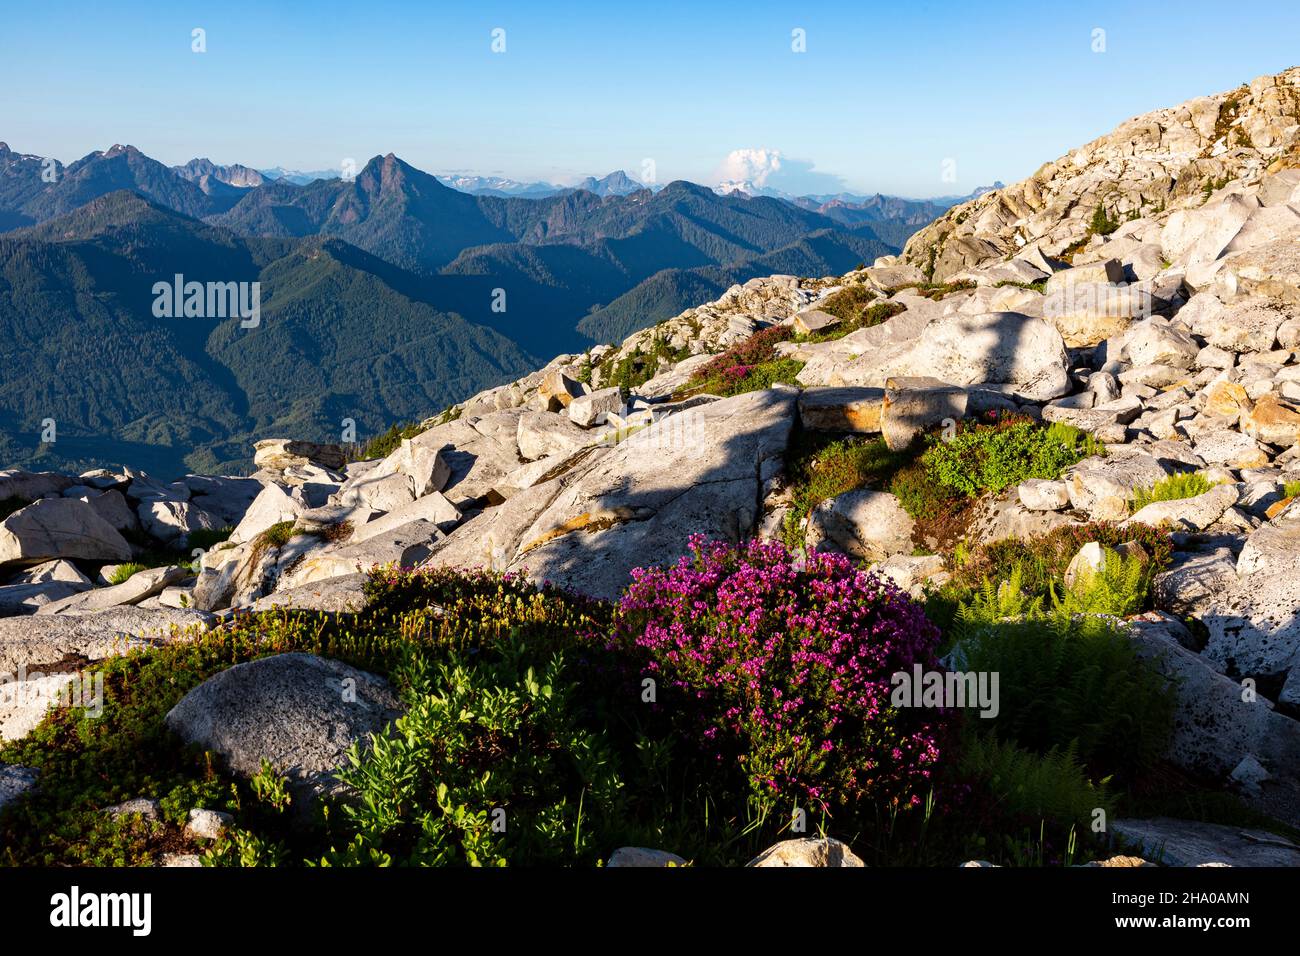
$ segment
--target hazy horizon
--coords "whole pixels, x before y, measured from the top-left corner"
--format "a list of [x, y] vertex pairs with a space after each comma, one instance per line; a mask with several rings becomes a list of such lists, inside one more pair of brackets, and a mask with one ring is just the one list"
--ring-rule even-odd
[[[1268, 33], [1219, 31], [1221, 8], [1201, 1], [1182, 5], [1175, 19], [1158, 10], [1103, 2], [1044, 21], [1029, 2], [987, 12], [939, 2], [876, 10], [834, 1], [812, 10], [786, 4], [752, 4], [735, 13], [666, 2], [647, 18], [637, 9], [574, 2], [566, 16], [511, 3], [471, 12], [391, 0], [359, 9], [333, 1], [279, 6], [174, 4], [161, 13], [135, 0], [108, 9], [75, 0], [61, 5], [20, 5], [7, 12], [0, 56], [8, 66], [9, 110], [0, 115], [0, 139], [17, 151], [72, 161], [116, 143], [130, 144], [170, 166], [203, 156], [218, 164], [317, 171], [391, 152], [431, 174], [492, 176], [565, 185], [620, 169], [642, 181], [652, 161], [654, 182], [747, 179], [793, 194], [873, 193], [921, 198], [964, 194], [999, 179], [1010, 183], [1134, 115], [1228, 88], [1292, 65], [1300, 10], [1278, 9]], [[1180, 54], [1152, 67], [1153, 37]], [[194, 30], [202, 30], [203, 52], [194, 52]]]

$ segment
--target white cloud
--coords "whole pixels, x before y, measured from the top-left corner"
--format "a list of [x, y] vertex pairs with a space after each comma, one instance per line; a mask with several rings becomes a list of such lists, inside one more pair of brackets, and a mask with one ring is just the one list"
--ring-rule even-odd
[[782, 167], [782, 153], [778, 150], [763, 148], [743, 148], [734, 150], [727, 156], [720, 166], [716, 175], [717, 180], [721, 182], [747, 181], [759, 186], [767, 186], [769, 178], [780, 171]]
[[843, 178], [833, 174], [817, 171], [812, 161], [786, 157], [781, 150], [767, 147], [751, 147], [732, 150], [715, 171], [713, 183], [749, 183], [758, 188], [796, 195], [823, 194], [842, 191], [846, 188]]

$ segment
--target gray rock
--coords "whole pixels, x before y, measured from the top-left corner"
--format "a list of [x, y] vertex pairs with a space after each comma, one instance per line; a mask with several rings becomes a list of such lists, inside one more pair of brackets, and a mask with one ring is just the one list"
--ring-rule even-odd
[[671, 866], [686, 866], [688, 861], [672, 853], [661, 850], [637, 847], [620, 847], [613, 852], [606, 863], [606, 868], [661, 868]]
[[40, 608], [37, 613], [41, 615], [59, 614], [68, 615], [93, 614], [113, 607], [137, 604], [160, 593], [166, 587], [190, 576], [191, 571], [177, 566], [142, 569], [120, 584], [104, 588], [84, 591], [50, 603]]
[[1086, 513], [1093, 520], [1119, 521], [1128, 517], [1130, 498], [1137, 489], [1150, 487], [1168, 475], [1168, 471], [1157, 457], [1137, 449], [1126, 447], [1104, 458], [1090, 457], [1072, 467], [1064, 476], [1072, 506]]
[[[608, 413], [617, 413], [624, 406], [622, 395], [619, 387], [608, 387], [584, 395], [574, 399], [568, 406], [568, 413], [571, 421], [582, 428], [589, 428], [605, 423]], [[545, 457], [540, 455], [535, 457]]]
[[9, 584], [35, 584], [59, 582], [92, 587], [94, 582], [70, 561], [56, 559], [29, 568], [10, 578]]
[[1198, 435], [1193, 448], [1195, 453], [1208, 464], [1224, 465], [1230, 468], [1242, 468], [1259, 467], [1267, 463], [1268, 456], [1254, 439], [1235, 430], [1227, 429], [1215, 429]]
[[1241, 684], [1217, 671], [1204, 658], [1158, 632], [1136, 628], [1129, 632], [1139, 655], [1151, 661], [1168, 680], [1176, 702], [1173, 734], [1168, 747], [1168, 759], [1183, 769], [1217, 779], [1226, 779], [1248, 753], [1280, 775], [1295, 778], [1300, 764], [1300, 723], [1276, 712], [1271, 701], [1261, 696], [1249, 696]]
[[198, 530], [217, 530], [224, 526], [222, 519], [190, 502], [162, 501], [140, 502], [137, 511], [144, 530], [154, 538], [165, 543], [183, 545], [191, 532]]
[[260, 468], [279, 472], [294, 466], [314, 465], [335, 471], [342, 469], [346, 462], [346, 455], [340, 445], [298, 441], [287, 439], [266, 439], [255, 443], [254, 463]]
[[190, 491], [192, 502], [205, 511], [218, 517], [223, 526], [235, 527], [262, 490], [262, 483], [254, 478], [215, 476], [189, 475], [181, 480]]
[[403, 525], [416, 521], [429, 521], [444, 531], [450, 531], [461, 519], [461, 512], [439, 492], [433, 491], [414, 501], [367, 522], [354, 524], [352, 534], [348, 541], [354, 543], [366, 541], [379, 535], [395, 531]]
[[131, 559], [131, 550], [124, 538], [87, 503], [76, 499], [50, 498], [37, 501], [11, 514], [0, 523], [0, 565], [11, 563], [33, 564], [53, 558], [82, 559], [92, 561], [125, 561]]
[[845, 493], [822, 503], [810, 514], [805, 543], [809, 549], [833, 550], [870, 561], [880, 561], [895, 554], [910, 553], [914, 548], [912, 537], [915, 523], [893, 494], [863, 489]]
[[1032, 511], [1059, 511], [1071, 506], [1066, 482], [1038, 479], [1030, 479], [1018, 485], [1017, 494], [1022, 505]]
[[1200, 495], [1191, 498], [1168, 501], [1154, 502], [1141, 508], [1130, 518], [1122, 523], [1121, 527], [1137, 524], [1156, 526], [1169, 525], [1184, 531], [1204, 531], [1220, 520], [1228, 509], [1236, 505], [1240, 497], [1240, 488], [1233, 484], [1221, 484]]
[[115, 805], [104, 808], [104, 812], [114, 818], [136, 815], [148, 821], [158, 821], [161, 817], [161, 805], [159, 801], [151, 798], [135, 798]]
[[1125, 352], [1129, 361], [1136, 365], [1165, 365], [1185, 369], [1193, 367], [1201, 348], [1189, 333], [1180, 328], [1152, 320], [1139, 323], [1128, 335]]
[[395, 475], [403, 476], [406, 484], [407, 500], [414, 500], [441, 490], [451, 477], [451, 470], [438, 449], [425, 443], [418, 443], [411, 439], [404, 439], [397, 448], [372, 471], [368, 473], [367, 480], [373, 482]]
[[438, 526], [429, 520], [417, 519], [359, 541], [313, 548], [300, 559], [295, 558], [277, 583], [277, 587], [295, 587], [359, 572], [367, 572], [386, 564], [407, 569], [421, 564], [431, 553], [436, 543], [444, 537]]
[[697, 531], [736, 542], [756, 534], [762, 517], [760, 504], [764, 485], [780, 468], [794, 420], [795, 391], [777, 387], [695, 407], [656, 422], [556, 478], [517, 493], [502, 504], [459, 526], [434, 552], [428, 563], [439, 566], [484, 566], [527, 573], [533, 580], [551, 580], [595, 596], [615, 597], [628, 582], [631, 568], [673, 563], [686, 551], [688, 535]]
[[279, 608], [320, 611], [333, 614], [360, 612], [366, 605], [365, 585], [369, 579], [369, 574], [355, 573], [325, 579], [280, 590], [256, 600], [250, 609], [255, 612]]
[[902, 376], [931, 376], [956, 385], [997, 384], [1028, 400], [1041, 401], [1067, 394], [1071, 389], [1067, 355], [1059, 332], [1043, 320], [1009, 312], [973, 316], [949, 315], [933, 320], [917, 340], [883, 348], [834, 367], [827, 381], [820, 381], [810, 365], [797, 378], [804, 385], [884, 386], [890, 377]]
[[965, 417], [967, 412], [967, 390], [961, 387], [949, 385], [937, 379], [922, 376], [892, 378], [887, 381], [885, 397], [881, 409], [881, 432], [889, 448], [893, 450], [905, 449], [911, 446], [917, 437], [927, 429], [945, 422], [956, 422]]
[[16, 765], [0, 764], [0, 812], [36, 788], [37, 778], [37, 770]]
[[865, 867], [863, 861], [844, 843], [833, 838], [809, 838], [782, 840], [761, 853], [745, 865], [751, 867]]
[[0, 587], [0, 616], [21, 615], [31, 614], [48, 605], [78, 594], [93, 586], [88, 581], [85, 585], [62, 581], [54, 581], [30, 584], [14, 584]]
[[239, 664], [217, 674], [186, 694], [165, 718], [166, 724], [186, 742], [215, 753], [232, 772], [248, 778], [260, 771], [263, 760], [295, 782], [331, 787], [331, 774], [344, 764], [347, 751], [355, 742], [364, 747], [372, 736], [383, 732], [402, 709], [398, 697], [386, 680], [334, 660], [303, 653], [287, 653]]
[[830, 329], [841, 324], [841, 320], [835, 316], [816, 308], [810, 308], [801, 311], [794, 316], [793, 323], [797, 333], [805, 335], [812, 334]]
[[1220, 310], [1208, 310], [1198, 316], [1191, 330], [1206, 340], [1208, 345], [1218, 347], [1234, 353], [1253, 352], [1266, 352], [1274, 347], [1279, 326], [1291, 316], [1273, 300], [1257, 297], [1247, 297], [1226, 303]]
[[[1020, 501], [1017, 491], [1010, 491], [1003, 494], [985, 498], [976, 506], [968, 531], [968, 538], [974, 546], [1012, 538], [1026, 539], [1046, 533], [1060, 527], [1080, 523], [1066, 513], [1058, 511], [1037, 511], [1026, 508]], [[937, 546], [937, 541], [930, 546]]]
[[120, 532], [140, 528], [140, 520], [122, 493], [114, 489], [105, 491], [92, 490], [88, 493], [74, 496], [65, 494], [66, 497], [74, 497], [87, 503], [102, 518]]
[[267, 483], [249, 506], [228, 540], [235, 544], [253, 541], [261, 534], [276, 524], [287, 521], [294, 521], [304, 510], [301, 503], [294, 500], [284, 488], [274, 483]]
[[1300, 867], [1300, 846], [1272, 832], [1169, 818], [1153, 818], [1142, 820], [1118, 819], [1111, 822], [1111, 835], [1127, 844], [1136, 847], [1141, 855], [1168, 866], [1187, 867], [1222, 865], [1237, 867]]
[[1292, 568], [1280, 571], [1264, 570], [1253, 573], [1214, 596], [1207, 606], [1198, 609], [1197, 615], [1208, 631], [1208, 639], [1204, 651], [1205, 657], [1221, 668], [1232, 673], [1258, 677], [1283, 676], [1300, 661], [1300, 578]]
[[190, 838], [210, 841], [219, 839], [228, 827], [233, 824], [234, 820], [232, 814], [200, 808], [194, 808], [189, 811], [185, 831]]
[[170, 640], [174, 630], [207, 630], [212, 616], [193, 611], [167, 610], [147, 611], [132, 607], [119, 607], [93, 615], [76, 616], [60, 615], [0, 618], [0, 673], [15, 673], [22, 667], [30, 671], [46, 668], [70, 657], [84, 657], [90, 660], [98, 660], [128, 651], [132, 648]]
[[1300, 515], [1293, 508], [1281, 513], [1275, 522], [1263, 525], [1248, 536], [1242, 548], [1237, 565], [1237, 572], [1242, 575], [1253, 575], [1259, 572], [1300, 571]]
[[[517, 440], [520, 457], [532, 461], [560, 454], [571, 454], [591, 443], [593, 439], [585, 427], [580, 427], [564, 416], [547, 412], [527, 412], [519, 417], [517, 427]], [[583, 399], [576, 399], [569, 407], [570, 414]], [[608, 416], [602, 411], [601, 422]]]
[[881, 431], [881, 417], [885, 394], [884, 388], [866, 387], [847, 387], [837, 388], [816, 387], [805, 389], [798, 398], [798, 410], [802, 426], [806, 429], [817, 431], [873, 434]]
[[[68, 689], [75, 679], [71, 674], [46, 674], [39, 672], [20, 672], [17, 680], [8, 680], [0, 685], [0, 741], [15, 741], [23, 739], [39, 725], [51, 707], [67, 701], [70, 696]], [[87, 689], [87, 696], [93, 695], [93, 684]], [[77, 701], [81, 702], [84, 698], [78, 694]]]
[[1235, 585], [1237, 578], [1235, 557], [1229, 548], [1220, 548], [1210, 552], [1199, 554], [1176, 554], [1170, 567], [1156, 576], [1153, 585], [1155, 606], [1161, 610], [1183, 617], [1190, 617], [1210, 599]]

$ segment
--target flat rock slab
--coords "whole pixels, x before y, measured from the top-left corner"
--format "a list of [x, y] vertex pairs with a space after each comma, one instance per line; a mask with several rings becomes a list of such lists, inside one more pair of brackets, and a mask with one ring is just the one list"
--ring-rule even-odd
[[206, 630], [212, 620], [212, 616], [198, 611], [174, 609], [144, 610], [132, 607], [121, 607], [90, 615], [52, 615], [0, 619], [0, 673], [16, 673], [21, 666], [31, 671], [55, 664], [71, 656], [97, 660], [123, 653], [134, 647], [168, 639], [174, 629], [198, 628]]
[[56, 614], [75, 615], [92, 614], [117, 606], [137, 604], [160, 593], [165, 588], [189, 577], [191, 573], [188, 569], [172, 566], [145, 569], [136, 573], [120, 584], [108, 587], [84, 591], [43, 606], [36, 612], [41, 615]]
[[877, 387], [814, 387], [803, 390], [798, 401], [798, 410], [803, 428], [817, 431], [873, 434], [881, 432], [881, 415], [885, 397], [885, 389]]
[[673, 563], [686, 552], [689, 535], [697, 532], [737, 542], [755, 533], [762, 517], [760, 501], [763, 484], [777, 473], [795, 420], [795, 391], [775, 388], [700, 405], [662, 419], [561, 475], [522, 491], [457, 528], [434, 552], [428, 563], [433, 566], [482, 567], [526, 573], [534, 581], [550, 581], [596, 597], [615, 598], [629, 581], [632, 568]]
[[1114, 820], [1111, 824], [1112, 835], [1128, 844], [1141, 848], [1140, 853], [1145, 858], [1172, 866], [1192, 867], [1214, 864], [1251, 867], [1300, 867], [1300, 847], [1281, 836], [1265, 831], [1168, 818], [1153, 818], [1145, 820]]
[[239, 664], [217, 674], [189, 692], [166, 716], [166, 725], [187, 742], [216, 754], [231, 771], [249, 778], [259, 772], [263, 760], [295, 781], [319, 782], [341, 766], [351, 745], [381, 732], [402, 710], [398, 696], [386, 680], [337, 661], [305, 653], [287, 653]]
[[82, 559], [92, 561], [125, 561], [131, 558], [130, 546], [115, 528], [101, 517], [86, 501], [58, 498], [37, 501], [11, 514], [0, 523], [0, 565], [10, 562], [35, 563], [54, 558]]
[[253, 612], [282, 608], [319, 611], [329, 613], [346, 613], [361, 611], [366, 603], [364, 588], [369, 574], [355, 573], [288, 588], [258, 599], [252, 606]]

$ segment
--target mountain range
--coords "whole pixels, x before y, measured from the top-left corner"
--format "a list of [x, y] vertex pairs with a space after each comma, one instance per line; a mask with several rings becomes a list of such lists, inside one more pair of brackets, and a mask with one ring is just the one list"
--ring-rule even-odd
[[[0, 461], [67, 467], [115, 463], [148, 464], [160, 472], [246, 468], [248, 441], [273, 431], [337, 439], [343, 419], [352, 419], [361, 438], [519, 374], [544, 356], [620, 339], [758, 275], [837, 274], [900, 250], [920, 214], [910, 205], [877, 201], [869, 210], [733, 194], [682, 181], [649, 190], [622, 172], [534, 198], [452, 185], [391, 155], [373, 157], [353, 178], [315, 178], [199, 159], [172, 168], [125, 144], [91, 153], [67, 166], [0, 147]], [[204, 283], [259, 283], [261, 326], [242, 328], [239, 318], [158, 318], [151, 312], [152, 287], [177, 275]], [[59, 424], [55, 444], [37, 441], [47, 418]]]

